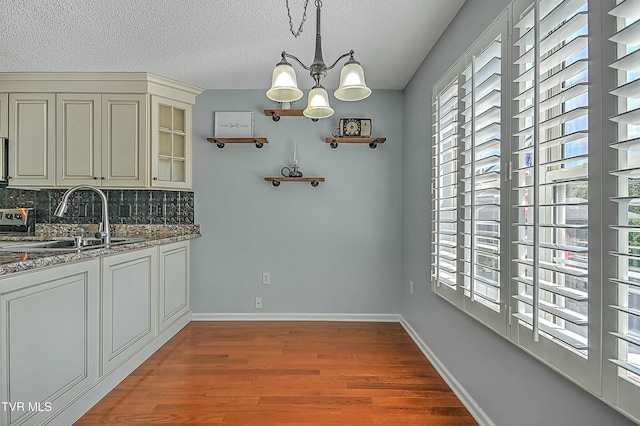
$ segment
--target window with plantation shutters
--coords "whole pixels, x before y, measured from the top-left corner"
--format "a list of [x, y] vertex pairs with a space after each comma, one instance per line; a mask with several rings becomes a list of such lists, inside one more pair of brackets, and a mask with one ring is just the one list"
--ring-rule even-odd
[[500, 259], [501, 247], [500, 237], [501, 183], [501, 114], [502, 52], [501, 37], [497, 36], [479, 55], [474, 55], [462, 73], [464, 80], [462, 87], [463, 122], [461, 126], [463, 133], [462, 141], [463, 153], [463, 198], [464, 224], [462, 228], [463, 240], [463, 274], [464, 295], [471, 300], [482, 304], [497, 312], [501, 312], [501, 263]]
[[640, 421], [640, 204], [640, 0], [514, 0], [434, 87], [433, 120], [433, 146], [432, 267], [434, 292], [635, 421]]
[[507, 35], [506, 27], [498, 22], [486, 31], [444, 77], [436, 84], [433, 108], [433, 204], [432, 208], [433, 226], [433, 260], [432, 264], [434, 291], [471, 315], [502, 334], [506, 331], [504, 296], [508, 294], [501, 289], [507, 276], [502, 271], [504, 264], [508, 262], [502, 218], [502, 199], [504, 175], [502, 171], [503, 133], [503, 74], [508, 62], [502, 61], [507, 46], [502, 42]]
[[433, 198], [432, 203], [433, 221], [432, 254], [433, 252], [432, 273], [435, 283], [453, 288], [457, 287], [457, 249], [458, 245], [457, 232], [458, 160], [458, 82], [457, 77], [443, 90], [436, 96], [433, 105], [433, 141], [432, 145], [433, 155]]
[[547, 339], [587, 358], [589, 285], [588, 216], [589, 185], [588, 162], [589, 145], [588, 124], [588, 16], [586, 0], [545, 0], [537, 2], [514, 26], [515, 104], [514, 118], [513, 187], [515, 216], [512, 232], [517, 254], [513, 260], [512, 271], [514, 307], [513, 315], [520, 325], [530, 329], [534, 340]]
[[616, 98], [617, 112], [610, 118], [617, 126], [617, 136], [610, 145], [617, 152], [618, 168], [610, 173], [617, 177], [617, 195], [612, 199], [618, 203], [617, 225], [613, 227], [617, 233], [617, 251], [612, 253], [617, 264], [617, 276], [610, 278], [610, 284], [616, 288], [617, 302], [608, 307], [616, 312], [617, 322], [611, 328], [610, 333], [617, 341], [617, 356], [609, 361], [616, 365], [619, 382], [618, 387], [628, 391], [630, 385], [637, 396], [640, 391], [640, 138], [640, 1], [636, 0], [619, 1], [609, 13], [615, 17], [617, 22], [617, 32], [609, 39], [615, 44], [617, 60], [610, 65], [615, 70], [617, 83], [611, 94]]

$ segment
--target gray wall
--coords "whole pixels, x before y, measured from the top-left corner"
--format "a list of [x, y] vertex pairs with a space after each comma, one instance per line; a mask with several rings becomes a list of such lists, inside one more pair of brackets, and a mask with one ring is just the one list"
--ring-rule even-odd
[[[431, 293], [429, 286], [429, 210], [431, 87], [507, 5], [507, 0], [468, 0], [404, 91], [375, 91], [369, 99], [356, 103], [332, 102], [337, 114], [315, 124], [304, 118], [283, 117], [277, 124], [261, 112], [274, 106], [260, 90], [215, 90], [199, 95], [194, 110], [194, 181], [196, 222], [201, 225], [203, 237], [192, 242], [192, 306], [194, 313], [321, 313], [401, 313], [454, 376], [497, 425], [597, 425], [632, 424], [615, 411]], [[254, 111], [256, 136], [269, 137], [270, 143], [260, 150], [252, 146], [230, 145], [221, 150], [205, 140], [213, 135], [213, 111]], [[388, 137], [387, 143], [372, 151], [365, 145], [341, 145], [334, 151], [323, 141], [341, 117], [372, 117], [375, 135]], [[328, 181], [313, 189], [309, 184], [283, 184], [276, 189], [262, 179], [266, 176], [277, 176], [280, 168], [290, 162], [293, 142], [298, 144], [301, 169], [306, 175], [322, 175]], [[263, 310], [253, 309], [254, 297], [264, 297]], [[261, 284], [261, 272], [271, 272], [271, 285]], [[409, 279], [415, 281], [414, 295], [409, 295]]]
[[[194, 313], [367, 313], [399, 313], [401, 293], [397, 283], [401, 272], [402, 91], [375, 91], [365, 102], [347, 103], [332, 99], [332, 106], [336, 111], [333, 117], [313, 123], [305, 117], [283, 117], [278, 123], [264, 115], [263, 110], [277, 105], [267, 99], [263, 90], [212, 90], [199, 95], [194, 110], [194, 182], [196, 222], [200, 224], [203, 237], [192, 243], [192, 308]], [[253, 111], [255, 116], [255, 136], [266, 137], [270, 140], [261, 150], [251, 145], [228, 145], [222, 150], [205, 140], [213, 135], [214, 111]], [[388, 137], [387, 142], [372, 150], [365, 144], [344, 144], [333, 150], [325, 141], [341, 117], [372, 118], [374, 136]], [[291, 162], [294, 142], [296, 143], [302, 172], [307, 176], [322, 176], [327, 180], [314, 189], [309, 183], [283, 183], [278, 189], [263, 180], [265, 176], [279, 176], [280, 169]], [[254, 310], [255, 296], [263, 296], [263, 310]], [[271, 272], [271, 285], [262, 285], [262, 272]], [[294, 107], [303, 108], [307, 97], [297, 103]], [[299, 78], [308, 77], [300, 71]]]
[[[600, 401], [566, 380], [507, 341], [492, 332], [432, 293], [429, 285], [430, 193], [430, 134], [432, 86], [454, 63], [504, 9], [510, 3], [505, 0], [467, 0], [459, 13], [430, 53], [405, 90], [404, 103], [403, 182], [402, 314], [441, 361], [495, 423], [501, 425], [614, 425], [632, 423]], [[410, 295], [408, 289], [409, 279], [415, 282], [414, 294]]]

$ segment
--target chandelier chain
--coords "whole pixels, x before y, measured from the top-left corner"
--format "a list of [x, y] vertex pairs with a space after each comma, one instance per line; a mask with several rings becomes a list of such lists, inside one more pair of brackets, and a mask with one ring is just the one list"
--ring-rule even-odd
[[304, 23], [305, 23], [307, 16], [307, 8], [309, 1], [310, 0], [305, 0], [304, 6], [304, 10], [302, 20], [297, 30], [298, 31], [294, 31], [290, 7], [289, 4], [289, 0], [286, 0], [286, 4], [288, 16], [289, 20], [290, 30], [294, 37], [297, 38], [302, 32]]

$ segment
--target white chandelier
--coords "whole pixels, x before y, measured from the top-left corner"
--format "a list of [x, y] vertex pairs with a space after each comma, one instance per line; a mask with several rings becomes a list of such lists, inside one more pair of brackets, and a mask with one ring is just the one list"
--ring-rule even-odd
[[[327, 66], [324, 62], [322, 54], [321, 37], [321, 13], [322, 1], [316, 0], [316, 42], [314, 62], [310, 66], [306, 66], [296, 57], [283, 51], [281, 60], [276, 66], [273, 71], [271, 88], [266, 92], [266, 96], [273, 101], [285, 103], [296, 101], [303, 97], [303, 92], [298, 88], [296, 74], [294, 68], [285, 58], [291, 58], [300, 64], [304, 69], [309, 71], [316, 84], [309, 92], [307, 108], [303, 111], [303, 115], [314, 120], [330, 117], [335, 112], [330, 106], [327, 92], [321, 84], [321, 80], [326, 76], [328, 70], [333, 69], [339, 61], [349, 56], [349, 60], [344, 65], [340, 74], [340, 84], [334, 95], [336, 99], [344, 101], [357, 101], [367, 98], [371, 93], [371, 89], [366, 86], [363, 67], [354, 58], [354, 50], [340, 56], [331, 66]], [[304, 21], [304, 17], [297, 34], [292, 31], [295, 37], [301, 32]], [[309, 0], [306, 0], [304, 8], [306, 17], [306, 11]], [[287, 8], [291, 25], [291, 17], [287, 0]]]

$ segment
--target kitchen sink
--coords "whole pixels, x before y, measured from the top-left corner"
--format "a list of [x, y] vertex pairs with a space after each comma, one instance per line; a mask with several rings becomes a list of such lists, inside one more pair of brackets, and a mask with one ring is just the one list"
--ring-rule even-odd
[[[74, 238], [65, 237], [46, 241], [40, 241], [24, 242], [2, 246], [0, 247], [0, 251], [5, 252], [23, 252], [46, 251], [74, 251], [92, 249], [105, 248], [105, 244], [101, 239], [95, 238], [84, 238], [80, 239]], [[114, 246], [145, 241], [146, 237], [112, 237], [110, 246]]]

